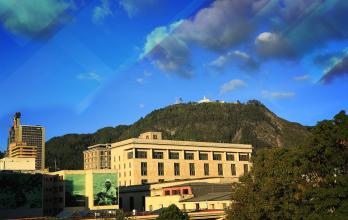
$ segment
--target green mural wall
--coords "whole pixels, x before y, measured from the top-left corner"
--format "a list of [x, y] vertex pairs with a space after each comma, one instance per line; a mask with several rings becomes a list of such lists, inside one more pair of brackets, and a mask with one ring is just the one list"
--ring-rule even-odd
[[85, 188], [85, 174], [66, 174], [64, 179], [65, 183], [65, 206], [68, 207], [82, 207], [86, 205]]

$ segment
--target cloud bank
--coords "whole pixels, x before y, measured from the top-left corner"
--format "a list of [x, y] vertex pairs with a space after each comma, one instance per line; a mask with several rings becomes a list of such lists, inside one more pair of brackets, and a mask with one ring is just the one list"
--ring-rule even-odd
[[54, 31], [57, 26], [66, 22], [69, 20], [67, 14], [66, 16], [66, 11], [71, 8], [72, 4], [66, 1], [52, 0], [32, 0], [28, 1], [18, 0], [0, 0], [0, 19], [2, 24], [5, 28], [11, 32], [29, 37], [38, 38], [45, 38], [51, 35]]

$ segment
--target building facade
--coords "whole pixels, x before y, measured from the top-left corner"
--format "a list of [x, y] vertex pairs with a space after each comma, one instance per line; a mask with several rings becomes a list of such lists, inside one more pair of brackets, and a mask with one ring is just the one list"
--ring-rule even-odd
[[14, 116], [13, 125], [9, 131], [8, 144], [8, 157], [31, 158], [35, 158], [35, 166], [37, 170], [43, 170], [45, 167], [45, 131], [44, 127], [40, 126], [25, 125], [21, 125], [20, 121], [21, 115], [18, 111]]
[[46, 174], [39, 171], [0, 171], [0, 185], [2, 186], [0, 189], [0, 219], [11, 219], [34, 218], [32, 219], [40, 218], [44, 216], [55, 216], [64, 209], [64, 184], [61, 178], [57, 175]]
[[92, 169], [111, 169], [111, 145], [109, 144], [99, 144], [92, 146], [88, 147], [88, 150], [83, 151], [84, 159], [84, 168], [85, 170]]
[[0, 159], [0, 170], [20, 170], [31, 171], [35, 170], [35, 158], [28, 158], [7, 157]]
[[111, 169], [118, 170], [119, 186], [129, 186], [177, 180], [214, 177], [237, 178], [250, 170], [251, 164], [249, 160], [252, 151], [252, 145], [219, 143], [184, 141], [163, 140], [161, 132], [149, 132], [141, 134], [139, 138], [134, 138], [111, 144]]

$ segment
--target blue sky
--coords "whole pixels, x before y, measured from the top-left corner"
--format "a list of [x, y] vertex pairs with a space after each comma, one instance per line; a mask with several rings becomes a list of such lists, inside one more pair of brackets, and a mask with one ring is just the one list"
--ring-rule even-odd
[[175, 0], [33, 0], [29, 1], [11, 0], [0, 0], [0, 149], [6, 149], [7, 131], [11, 125], [13, 113], [21, 110], [23, 123], [45, 125], [47, 132], [46, 139], [62, 134], [93, 132], [101, 127], [132, 123], [154, 110], [174, 103], [181, 97], [185, 102], [198, 100], [205, 96], [211, 99], [231, 102], [258, 99], [274, 112], [285, 119], [313, 126], [317, 121], [332, 118], [339, 110], [348, 110], [348, 25], [347, 21], [348, 2], [344, 0], [206, 0], [199, 1]]

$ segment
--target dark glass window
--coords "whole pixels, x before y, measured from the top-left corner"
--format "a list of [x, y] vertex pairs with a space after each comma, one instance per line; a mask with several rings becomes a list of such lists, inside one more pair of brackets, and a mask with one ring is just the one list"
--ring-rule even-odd
[[147, 163], [145, 162], [141, 162], [141, 176], [146, 176], [147, 174]]
[[235, 160], [234, 156], [235, 155], [231, 153], [227, 153], [226, 156], [226, 160], [229, 161], [234, 161]]
[[232, 176], [236, 176], [236, 165], [235, 164], [231, 164], [231, 174]]
[[141, 182], [141, 184], [147, 184], [148, 183], [147, 179], [142, 179]]
[[209, 165], [210, 164], [206, 163], [204, 165], [204, 174], [205, 176], [209, 176]]
[[165, 195], [167, 195], [165, 196], [170, 195], [170, 191], [169, 190], [165, 190]]
[[190, 163], [189, 166], [190, 171], [190, 175], [193, 176], [195, 175], [195, 164], [194, 163]]
[[222, 160], [222, 156], [221, 153], [213, 153], [213, 160]]
[[208, 160], [208, 153], [199, 153], [199, 160]]
[[153, 159], [163, 159], [163, 152], [153, 151]]
[[185, 152], [184, 155], [184, 159], [187, 160], [194, 160], [194, 153], [190, 152]]
[[158, 163], [158, 175], [160, 176], [164, 176], [164, 163]]
[[169, 159], [179, 159], [179, 152], [171, 152], [170, 150], [169, 155]]
[[221, 176], [223, 175], [223, 168], [222, 164], [218, 164], [218, 175]]
[[248, 173], [249, 171], [249, 169], [248, 164], [244, 164], [243, 166], [244, 170], [244, 173]]
[[137, 149], [136, 154], [136, 158], [147, 158], [147, 152], [145, 151], [138, 151]]
[[128, 159], [132, 159], [133, 157], [133, 152], [131, 151], [132, 152], [128, 152], [127, 155]]
[[175, 176], [179, 176], [180, 174], [180, 164], [178, 163], [174, 163], [174, 174]]
[[239, 161], [249, 161], [249, 154], [245, 153], [247, 154], [244, 154], [240, 153], [239, 156]]

